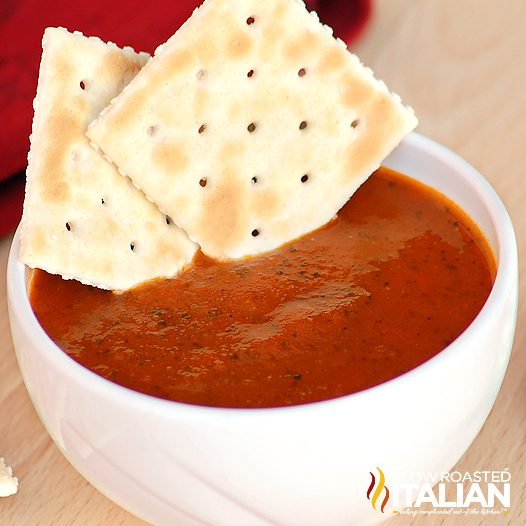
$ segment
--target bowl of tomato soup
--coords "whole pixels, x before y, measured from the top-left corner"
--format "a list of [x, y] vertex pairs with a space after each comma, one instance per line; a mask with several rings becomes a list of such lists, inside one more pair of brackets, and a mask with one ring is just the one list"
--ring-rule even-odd
[[[27, 269], [18, 260], [18, 233], [14, 240], [8, 266], [8, 300], [13, 339], [22, 375], [38, 414], [57, 446], [87, 480], [120, 505], [153, 524], [267, 525], [372, 524], [383, 521], [396, 508], [393, 493], [403, 476], [447, 472], [468, 448], [490, 412], [506, 370], [514, 334], [518, 289], [516, 244], [509, 216], [494, 190], [474, 168], [447, 149], [418, 134], [411, 134], [328, 225], [271, 253], [243, 261], [216, 263], [198, 253], [192, 266], [169, 283], [150, 282], [119, 296]], [[372, 473], [379, 467], [392, 494], [373, 507], [369, 489]]]

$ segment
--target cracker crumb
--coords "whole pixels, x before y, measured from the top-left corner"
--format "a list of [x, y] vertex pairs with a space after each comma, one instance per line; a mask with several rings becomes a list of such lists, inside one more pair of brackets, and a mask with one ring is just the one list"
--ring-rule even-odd
[[11, 467], [7, 465], [2, 457], [0, 457], [0, 497], [5, 497], [10, 496], [17, 493], [18, 485], [18, 477], [13, 476]]

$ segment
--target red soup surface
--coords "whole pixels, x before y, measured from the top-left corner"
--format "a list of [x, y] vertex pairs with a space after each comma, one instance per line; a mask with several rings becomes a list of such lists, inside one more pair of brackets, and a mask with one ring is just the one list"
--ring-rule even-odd
[[272, 252], [257, 257], [229, 262], [216, 262], [198, 252], [191, 266], [175, 279], [150, 281], [119, 295], [37, 271], [32, 280], [30, 299], [37, 317], [49, 336], [76, 361], [107, 379], [140, 392], [171, 400], [214, 406], [241, 407], [285, 406], [329, 399], [375, 386], [410, 370], [434, 356], [464, 331], [480, 310], [491, 291], [496, 265], [486, 241], [471, 220], [455, 205], [430, 188], [383, 167], [361, 187], [333, 221], [318, 230]]

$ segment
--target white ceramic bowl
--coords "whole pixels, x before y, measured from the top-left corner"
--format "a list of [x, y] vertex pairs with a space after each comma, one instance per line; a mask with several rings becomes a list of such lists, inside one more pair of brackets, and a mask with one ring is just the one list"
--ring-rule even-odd
[[26, 289], [26, 268], [18, 260], [19, 237], [15, 235], [8, 266], [8, 300], [14, 346], [27, 389], [45, 427], [61, 451], [83, 476], [108, 497], [135, 514], [157, 525], [326, 526], [375, 524], [390, 515], [389, 503], [384, 513], [373, 509], [365, 495], [371, 479], [369, 472], [380, 466], [391, 484], [396, 473], [448, 471], [471, 444], [489, 414], [500, 387], [508, 363], [515, 327], [518, 285], [516, 244], [509, 216], [493, 189], [473, 167], [445, 148], [417, 134], [411, 134], [389, 158], [385, 164], [441, 190], [466, 210], [484, 231], [498, 258], [498, 274], [488, 302], [468, 329], [445, 350], [421, 366], [393, 380], [362, 392], [328, 401], [301, 406], [270, 409], [228, 409], [200, 407], [156, 399], [116, 385], [83, 368], [59, 349], [45, 334], [31, 310]]

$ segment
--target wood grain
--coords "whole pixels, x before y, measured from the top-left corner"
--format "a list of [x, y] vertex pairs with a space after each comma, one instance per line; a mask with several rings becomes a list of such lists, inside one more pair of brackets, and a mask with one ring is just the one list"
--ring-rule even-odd
[[[526, 2], [522, 0], [499, 2], [492, 0], [375, 0], [373, 18], [366, 32], [353, 49], [395, 91], [414, 107], [420, 120], [419, 131], [455, 150], [478, 168], [496, 188], [508, 208], [516, 230], [519, 248], [521, 277], [519, 319], [512, 359], [503, 386], [493, 410], [480, 434], [456, 467], [460, 471], [509, 468], [512, 474], [512, 504], [509, 515], [496, 517], [394, 517], [387, 524], [409, 526], [450, 524], [476, 526], [496, 525], [522, 526], [526, 524], [526, 331], [525, 317], [526, 278], [526, 158], [524, 150], [526, 135], [526, 30]], [[35, 413], [21, 380], [11, 342], [7, 316], [5, 280], [0, 280], [0, 454], [11, 464], [21, 481], [18, 495], [0, 500], [0, 524], [11, 526], [85, 525], [138, 526], [145, 524], [111, 502], [91, 486], [71, 467], [51, 441]], [[0, 273], [5, 273], [10, 238], [0, 240]]]

